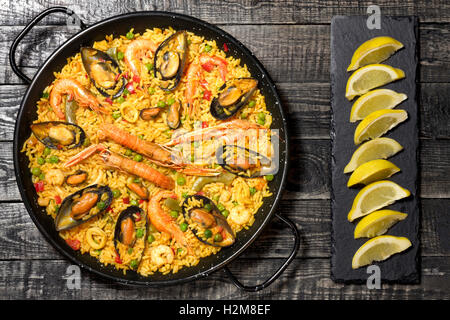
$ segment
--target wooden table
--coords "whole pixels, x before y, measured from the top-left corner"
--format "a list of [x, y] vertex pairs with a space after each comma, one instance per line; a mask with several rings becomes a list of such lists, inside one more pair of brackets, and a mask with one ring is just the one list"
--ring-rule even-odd
[[[450, 100], [450, 4], [446, 1], [377, 1], [383, 15], [417, 15], [420, 20], [420, 169], [420, 191], [422, 214], [421, 239], [421, 285], [383, 285], [381, 290], [370, 290], [364, 285], [340, 285], [330, 281], [330, 139], [329, 135], [330, 109], [329, 67], [330, 61], [330, 22], [333, 15], [366, 14], [367, 7], [373, 1], [294, 1], [273, 2], [267, 1], [185, 1], [181, 0], [139, 1], [116, 0], [107, 5], [88, 0], [77, 1], [82, 5], [70, 6], [88, 25], [120, 13], [142, 10], [162, 10], [188, 14], [219, 26], [240, 40], [260, 59], [276, 82], [288, 113], [291, 132], [292, 150], [290, 179], [279, 211], [295, 221], [301, 233], [301, 247], [296, 259], [278, 280], [268, 288], [258, 293], [242, 292], [229, 282], [223, 271], [218, 271], [207, 278], [183, 285], [156, 289], [128, 288], [107, 282], [88, 272], [82, 272], [81, 290], [69, 290], [63, 277], [70, 264], [45, 241], [27, 214], [16, 186], [12, 157], [12, 141], [16, 114], [26, 87], [9, 66], [8, 53], [12, 40], [30, 19], [46, 8], [57, 5], [69, 6], [68, 1], [58, 0], [13, 2], [0, 8], [0, 218], [0, 298], [85, 299], [248, 299], [450, 299], [450, 177], [450, 114], [448, 104]], [[293, 240], [289, 232], [275, 220], [254, 244], [229, 267], [244, 283], [254, 284], [275, 270], [289, 251]], [[61, 15], [55, 15], [44, 20], [23, 42], [17, 56], [18, 65], [31, 77], [46, 58], [75, 31], [68, 29]]]

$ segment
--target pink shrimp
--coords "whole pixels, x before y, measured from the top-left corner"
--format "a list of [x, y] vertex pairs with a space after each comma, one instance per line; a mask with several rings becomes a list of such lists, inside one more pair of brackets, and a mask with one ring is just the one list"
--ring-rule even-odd
[[89, 107], [97, 112], [105, 113], [109, 113], [109, 110], [106, 105], [102, 104], [89, 90], [84, 87], [81, 83], [74, 79], [58, 79], [54, 84], [52, 89], [50, 93], [50, 105], [58, 118], [63, 119], [65, 118], [65, 114], [62, 111], [60, 107], [62, 100], [63, 95], [69, 95], [69, 98], [73, 98], [77, 102], [79, 106], [84, 107]]
[[211, 56], [204, 53], [200, 55], [199, 60], [200, 65], [208, 72], [212, 71], [212, 70], [214, 66], [218, 67], [219, 72], [223, 81], [226, 81], [227, 71], [227, 67], [228, 63], [225, 59], [215, 56]]
[[201, 69], [199, 64], [194, 62], [192, 62], [189, 66], [186, 73], [186, 84], [185, 97], [188, 104], [189, 114], [190, 115], [194, 114], [195, 113], [194, 106], [194, 96], [197, 90], [198, 84], [199, 86], [200, 79], [202, 76], [202, 69]]
[[149, 219], [152, 224], [158, 231], [163, 232], [170, 234], [172, 238], [174, 238], [177, 243], [187, 248], [190, 253], [192, 253], [192, 249], [187, 240], [184, 233], [176, 223], [174, 219], [167, 214], [161, 207], [160, 202], [162, 199], [171, 198], [176, 199], [177, 197], [175, 193], [169, 191], [159, 190], [149, 201], [147, 215]]
[[142, 63], [141, 61], [144, 56], [149, 58], [153, 55], [157, 48], [157, 45], [153, 41], [146, 39], [139, 39], [131, 42], [127, 47], [124, 54], [124, 61], [132, 71], [133, 75], [139, 77], [141, 73]]

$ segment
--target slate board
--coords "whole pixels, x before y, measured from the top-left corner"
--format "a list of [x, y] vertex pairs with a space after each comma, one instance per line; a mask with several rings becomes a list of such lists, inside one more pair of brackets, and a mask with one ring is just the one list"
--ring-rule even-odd
[[332, 18], [331, 29], [331, 104], [332, 110], [331, 131], [332, 147], [331, 160], [332, 182], [331, 202], [332, 212], [332, 243], [331, 276], [335, 282], [352, 283], [364, 283], [370, 275], [365, 266], [355, 270], [351, 268], [352, 257], [357, 250], [367, 239], [353, 239], [354, 227], [360, 218], [352, 223], [347, 220], [347, 215], [360, 188], [350, 188], [346, 186], [350, 174], [343, 174], [344, 168], [357, 148], [353, 141], [354, 132], [359, 122], [350, 123], [349, 118], [352, 105], [356, 98], [349, 102], [345, 97], [346, 84], [351, 73], [346, 71], [354, 51], [364, 42], [376, 36], [391, 36], [404, 44], [404, 48], [400, 50], [383, 63], [401, 69], [405, 72], [406, 78], [379, 88], [388, 88], [407, 95], [408, 99], [395, 108], [407, 110], [408, 119], [383, 136], [396, 139], [405, 149], [389, 159], [402, 170], [389, 179], [411, 191], [411, 196], [385, 208], [407, 213], [408, 217], [395, 225], [385, 234], [397, 236], [404, 236], [411, 240], [412, 246], [405, 252], [397, 254], [382, 262], [373, 263], [380, 267], [382, 282], [419, 283], [419, 215], [417, 178], [418, 174], [418, 115], [416, 83], [418, 59], [417, 38], [418, 23], [416, 17], [391, 17], [381, 16], [381, 29], [368, 29], [366, 25], [367, 16], [336, 16]]

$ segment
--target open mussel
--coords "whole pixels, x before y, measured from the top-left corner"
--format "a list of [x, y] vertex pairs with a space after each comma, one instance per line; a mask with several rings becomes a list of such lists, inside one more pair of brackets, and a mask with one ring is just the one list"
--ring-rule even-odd
[[169, 106], [167, 113], [167, 117], [166, 121], [168, 126], [172, 129], [176, 129], [179, 127], [180, 123], [181, 101], [177, 100], [174, 103]]
[[238, 78], [227, 81], [219, 90], [219, 95], [211, 101], [210, 111], [212, 116], [217, 119], [222, 120], [228, 119], [238, 112], [248, 101], [256, 90], [258, 85], [258, 80], [251, 78]]
[[65, 183], [68, 185], [72, 186], [76, 186], [86, 182], [87, 178], [88, 178], [88, 174], [87, 172], [82, 170], [79, 170], [74, 173], [70, 175], [68, 175], [65, 179]]
[[90, 79], [96, 88], [103, 96], [115, 99], [120, 96], [125, 88], [126, 80], [120, 76], [121, 72], [119, 65], [110, 55], [97, 49], [90, 47], [82, 47], [80, 51], [83, 65]]
[[137, 269], [145, 248], [148, 225], [147, 216], [138, 206], [130, 206], [123, 211], [122, 211], [117, 220], [114, 233], [114, 245], [117, 253], [122, 262], [128, 265], [133, 269]]
[[188, 46], [187, 45], [187, 35], [185, 31], [178, 31], [169, 37], [160, 44], [155, 53], [154, 60], [154, 77], [164, 81], [173, 81], [171, 85], [161, 87], [161, 89], [170, 91], [175, 89], [178, 85], [183, 74], [186, 63]]
[[110, 206], [113, 196], [111, 189], [107, 186], [91, 185], [70, 195], [63, 200], [59, 208], [55, 221], [56, 230], [59, 231], [70, 229], [83, 223], [103, 212]]
[[202, 242], [209, 245], [217, 247], [227, 247], [233, 245], [236, 238], [233, 230], [227, 222], [226, 218], [222, 215], [217, 207], [212, 200], [204, 196], [198, 195], [187, 196], [181, 207], [183, 215], [192, 227], [191, 229], [194, 235]]
[[274, 173], [274, 169], [275, 167], [273, 161], [269, 158], [255, 151], [236, 145], [221, 145], [216, 151], [216, 157], [217, 163], [230, 173], [247, 178], [253, 178]]
[[47, 147], [54, 149], [72, 149], [80, 146], [85, 142], [86, 135], [83, 129], [79, 126], [72, 123], [63, 122], [57, 121], [50, 121], [46, 122], [35, 123], [31, 125], [31, 129], [35, 137]]

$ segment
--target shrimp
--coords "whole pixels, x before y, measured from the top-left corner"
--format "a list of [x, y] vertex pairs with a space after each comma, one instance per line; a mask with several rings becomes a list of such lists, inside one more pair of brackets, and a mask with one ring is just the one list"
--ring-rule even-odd
[[231, 210], [228, 218], [235, 223], [239, 225], [243, 225], [247, 224], [250, 220], [252, 216], [251, 212], [243, 207], [244, 206], [238, 206], [231, 209]]
[[123, 171], [140, 177], [164, 189], [173, 189], [175, 185], [174, 180], [146, 164], [123, 157], [108, 150], [105, 146], [100, 144], [96, 145], [92, 145], [71, 158], [62, 166], [66, 168], [79, 163], [99, 151], [100, 155], [105, 165], [116, 168]]
[[110, 113], [106, 106], [99, 101], [89, 90], [84, 87], [81, 83], [74, 79], [60, 79], [55, 82], [51, 91], [49, 101], [52, 108], [58, 118], [63, 119], [65, 118], [65, 114], [62, 111], [60, 107], [62, 102], [63, 95], [69, 95], [69, 99], [73, 97], [80, 107], [89, 107], [93, 110], [97, 112], [106, 113]]
[[188, 106], [189, 111], [189, 115], [195, 114], [194, 105], [194, 96], [197, 90], [202, 73], [200, 66], [198, 63], [192, 62], [189, 66], [186, 73], [186, 85], [185, 96]]
[[64, 179], [64, 175], [62, 171], [58, 169], [50, 169], [46, 174], [46, 181], [47, 181], [52, 185], [59, 186], [63, 184], [65, 177]]
[[157, 48], [157, 45], [153, 41], [146, 39], [138, 39], [140, 40], [135, 40], [130, 43], [127, 47], [124, 54], [124, 60], [135, 76], [139, 77], [141, 72], [142, 65], [141, 60], [145, 55], [150, 58], [149, 53], [150, 51], [153, 55]]
[[215, 65], [218, 69], [221, 77], [223, 81], [226, 81], [227, 71], [227, 67], [228, 63], [225, 59], [215, 56], [211, 56], [204, 53], [200, 55], [199, 60], [200, 64], [203, 68], [205, 71], [210, 72], [213, 68]]
[[171, 248], [165, 245], [159, 245], [151, 249], [151, 262], [158, 266], [158, 268], [165, 264], [169, 264], [173, 262], [174, 256], [174, 254]]
[[188, 243], [183, 232], [180, 228], [175, 222], [173, 218], [168, 215], [161, 207], [160, 202], [163, 199], [168, 198], [172, 198], [176, 199], [176, 194], [170, 191], [161, 190], [151, 197], [148, 207], [147, 211], [147, 215], [150, 221], [155, 227], [158, 231], [168, 233], [174, 238], [176, 242], [182, 246], [186, 247], [188, 251], [192, 253], [192, 249]]

